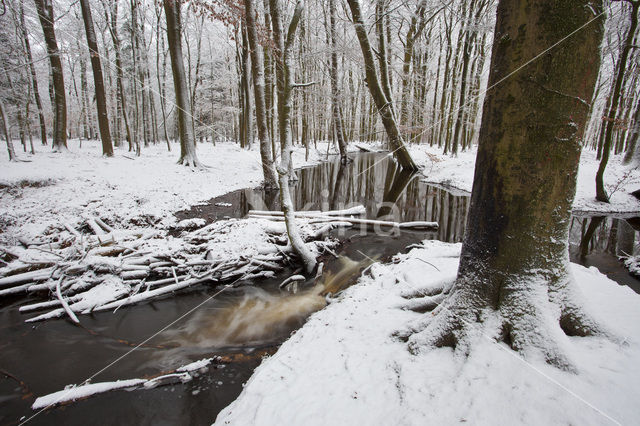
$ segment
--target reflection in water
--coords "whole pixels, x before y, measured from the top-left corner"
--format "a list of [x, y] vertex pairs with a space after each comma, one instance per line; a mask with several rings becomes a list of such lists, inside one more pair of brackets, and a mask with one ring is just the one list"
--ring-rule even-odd
[[[399, 168], [391, 156], [383, 156], [379, 154], [361, 154], [352, 162], [346, 165], [336, 161], [327, 162], [314, 167], [306, 168], [299, 171], [299, 180], [291, 185], [292, 198], [297, 210], [334, 210], [348, 208], [357, 205], [365, 205], [368, 219], [381, 219], [399, 222], [416, 221], [438, 221], [440, 226], [438, 232], [416, 233], [416, 241], [427, 238], [437, 239], [448, 242], [461, 242], [462, 240], [469, 200], [469, 196], [457, 196], [440, 188], [426, 184], [420, 180], [419, 176]], [[244, 217], [250, 209], [265, 210], [276, 210], [280, 208], [278, 198], [262, 190], [246, 189], [232, 194], [224, 200], [231, 203], [233, 207], [224, 211], [217, 210], [214, 202], [210, 204], [209, 210], [215, 210], [215, 217], [220, 217], [224, 214], [234, 217]], [[220, 198], [213, 201], [220, 203]]]
[[587, 266], [595, 266], [603, 273], [620, 284], [627, 285], [640, 294], [640, 281], [634, 278], [621, 266], [620, 257], [640, 254], [640, 246], [636, 243], [640, 241], [640, 233], [639, 218], [629, 218], [623, 219], [603, 216], [585, 217], [572, 217], [570, 232], [570, 253], [572, 261]]
[[[237, 396], [259, 362], [256, 346], [274, 348], [305, 321], [307, 315], [325, 305], [325, 293], [334, 293], [350, 284], [362, 264], [356, 268], [342, 262], [327, 262], [323, 282], [317, 287], [301, 287], [301, 291], [294, 294], [279, 289], [277, 285], [294, 271], [286, 271], [278, 278], [256, 282], [256, 287], [230, 289], [207, 303], [208, 310], [199, 310], [177, 328], [166, 332], [150, 343], [178, 343], [174, 349], [146, 348], [133, 352], [107, 373], [106, 380], [149, 375], [215, 354], [244, 362], [232, 362], [223, 369], [211, 371], [189, 383], [132, 394], [125, 392], [107, 393], [75, 404], [46, 411], [34, 421], [46, 424], [86, 424], [88, 419], [110, 419], [112, 423], [206, 424]], [[373, 233], [350, 235], [337, 253], [356, 260], [379, 256], [383, 260], [413, 244], [427, 238], [459, 243], [462, 239], [469, 199], [420, 182], [419, 178], [400, 172], [391, 158], [373, 154], [357, 155], [354, 163], [341, 167], [337, 160], [299, 171], [300, 180], [292, 188], [297, 209], [338, 209], [356, 204], [365, 204], [368, 218], [386, 217], [398, 221], [437, 221], [441, 225], [437, 232], [404, 231], [392, 236]], [[44, 394], [58, 390], [68, 383], [79, 383], [105, 365], [129, 352], [131, 348], [105, 336], [116, 336], [129, 341], [142, 341], [166, 324], [168, 318], [180, 318], [211, 295], [216, 289], [205, 289], [118, 311], [87, 316], [83, 326], [101, 333], [88, 338], [85, 330], [64, 321], [51, 321], [33, 328], [25, 323], [13, 303], [0, 310], [0, 321], [8, 326], [0, 329], [3, 367], [26, 382], [33, 393]], [[570, 252], [572, 261], [596, 267], [618, 282], [628, 285], [640, 293], [639, 281], [631, 277], [621, 266], [616, 256], [638, 252], [640, 218], [622, 219], [597, 219], [573, 217], [570, 230]], [[243, 217], [250, 208], [277, 209], [278, 193], [241, 189], [176, 215], [180, 219], [198, 216], [210, 221], [225, 217]], [[31, 414], [30, 403], [13, 382], [0, 381], [5, 400], [0, 411], [0, 424]], [[215, 203], [232, 203], [229, 207]]]
[[[352, 163], [345, 165], [336, 160], [300, 170], [299, 179], [291, 188], [293, 199], [297, 210], [329, 210], [346, 208], [361, 204], [365, 206], [367, 218], [400, 221], [434, 221], [440, 224], [437, 232], [392, 231], [396, 234], [380, 232], [380, 238], [375, 241], [381, 251], [383, 245], [397, 248], [396, 252], [403, 250], [405, 246], [426, 239], [435, 239], [447, 242], [462, 242], [469, 201], [469, 196], [455, 195], [445, 190], [421, 182], [420, 178], [398, 168], [391, 156], [379, 154], [358, 154]], [[593, 264], [619, 282], [640, 287], [637, 280], [630, 279], [616, 257], [638, 252], [640, 218], [617, 219], [609, 217], [597, 217], [591, 218], [573, 217], [570, 232], [570, 252], [572, 261], [589, 266]], [[226, 216], [243, 217], [250, 209], [271, 210], [279, 209], [277, 193], [250, 189], [235, 192], [213, 200], [209, 205], [195, 207], [192, 211], [179, 214], [179, 218], [200, 217], [210, 220]], [[370, 231], [368, 236], [359, 240], [361, 247], [374, 237]], [[216, 202], [225, 202], [233, 204], [230, 208], [214, 206]], [[397, 241], [381, 235], [400, 237]], [[367, 253], [383, 255], [374, 250]]]

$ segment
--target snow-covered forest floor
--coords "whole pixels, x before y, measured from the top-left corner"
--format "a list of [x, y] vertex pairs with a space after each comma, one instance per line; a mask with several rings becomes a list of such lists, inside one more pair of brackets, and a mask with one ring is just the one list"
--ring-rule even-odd
[[[28, 239], [42, 234], [48, 226], [58, 224], [61, 220], [74, 224], [81, 221], [84, 216], [100, 216], [115, 224], [126, 227], [147, 226], [167, 227], [176, 223], [172, 213], [240, 188], [258, 186], [263, 179], [259, 153], [256, 146], [251, 151], [241, 149], [234, 143], [198, 144], [198, 156], [209, 168], [205, 170], [196, 170], [176, 164], [180, 145], [174, 144], [170, 153], [164, 145], [151, 146], [143, 149], [139, 158], [125, 148], [116, 149], [114, 158], [102, 158], [100, 143], [95, 141], [84, 141], [81, 149], [78, 140], [71, 140], [68, 154], [51, 153], [50, 147], [41, 147], [34, 157], [21, 152], [20, 157], [31, 162], [9, 163], [5, 151], [0, 159], [0, 243], [9, 244], [19, 236]], [[315, 164], [323, 158], [327, 144], [318, 144], [318, 150], [311, 149], [309, 161], [305, 161], [305, 149], [297, 148], [294, 152], [294, 164], [298, 167]]]
[[[595, 177], [599, 164], [595, 151], [585, 149], [582, 153], [580, 163], [577, 182], [576, 196], [573, 205], [574, 211], [584, 213], [640, 213], [640, 201], [629, 193], [640, 189], [640, 169], [622, 164], [623, 155], [612, 155], [604, 175], [605, 186], [611, 198], [611, 204], [595, 201]], [[472, 188], [477, 147], [475, 146], [468, 150], [460, 153], [455, 157], [442, 154], [441, 148], [418, 145], [412, 145], [410, 149], [412, 156], [423, 167], [423, 171], [426, 181], [452, 189], [459, 189], [470, 193]]]
[[[401, 296], [415, 288], [424, 289], [455, 278], [460, 246], [428, 241], [423, 246], [399, 257], [398, 264], [375, 264], [367, 275], [324, 310], [318, 312], [268, 360], [255, 373], [238, 400], [219, 415], [218, 423], [247, 424], [375, 424], [472, 423], [585, 424], [634, 423], [640, 414], [640, 365], [640, 314], [637, 308], [640, 298], [628, 288], [618, 286], [596, 270], [573, 265], [574, 274], [591, 311], [625, 341], [623, 346], [601, 338], [566, 338], [562, 346], [578, 368], [578, 374], [559, 371], [541, 362], [525, 360], [502, 344], [485, 338], [465, 360], [444, 348], [420, 355], [410, 355], [405, 344], [393, 339], [390, 335], [421, 315], [401, 309], [406, 300]], [[198, 157], [210, 167], [206, 170], [195, 170], [176, 164], [179, 147], [174, 144], [172, 153], [162, 145], [143, 149], [141, 158], [120, 148], [112, 159], [103, 158], [98, 143], [71, 141], [69, 154], [55, 154], [44, 148], [34, 156], [20, 155], [31, 162], [9, 163], [5, 152], [0, 159], [0, 245], [19, 245], [18, 238], [32, 239], [63, 221], [76, 225], [88, 217], [101, 217], [122, 228], [137, 229], [151, 227], [167, 229], [176, 223], [173, 213], [236, 189], [260, 185], [262, 174], [257, 147], [248, 152], [231, 143], [198, 145]], [[604, 179], [613, 198], [610, 206], [594, 200], [595, 153], [586, 150], [582, 156], [574, 210], [590, 212], [640, 213], [640, 202], [628, 194], [640, 188], [640, 171], [622, 167], [619, 156], [613, 156]], [[434, 148], [412, 145], [411, 152], [429, 182], [464, 191], [471, 191], [476, 149], [451, 157]], [[318, 144], [318, 150], [311, 149], [309, 161], [304, 161], [304, 149], [297, 147], [294, 153], [295, 167], [317, 163], [325, 158], [326, 144]]]
[[[241, 149], [234, 143], [198, 144], [198, 157], [210, 167], [205, 171], [195, 170], [176, 164], [179, 146], [174, 143], [172, 152], [168, 152], [164, 145], [151, 146], [143, 150], [140, 158], [124, 149], [117, 149], [114, 158], [102, 158], [99, 143], [84, 141], [81, 149], [77, 139], [69, 143], [70, 152], [66, 154], [51, 153], [48, 147], [41, 147], [36, 156], [20, 155], [31, 162], [9, 163], [5, 151], [0, 160], [0, 243], [9, 244], [19, 236], [27, 238], [41, 235], [46, 228], [63, 220], [75, 224], [88, 215], [110, 218], [117, 224], [131, 227], [153, 225], [166, 227], [176, 223], [172, 213], [237, 189], [259, 185], [262, 178], [260, 159], [257, 147], [250, 151]], [[628, 193], [640, 188], [640, 170], [629, 169], [621, 164], [621, 156], [612, 156], [604, 179], [612, 196], [610, 205], [594, 201], [594, 177], [598, 165], [594, 152], [585, 150], [582, 156], [578, 180], [578, 186], [574, 209], [588, 212], [640, 212], [640, 202]], [[426, 181], [447, 187], [471, 192], [476, 150], [472, 149], [455, 157], [442, 155], [441, 148], [413, 145], [410, 150], [418, 164], [422, 166]], [[326, 144], [318, 143], [318, 150], [311, 148], [309, 160], [305, 161], [305, 150], [298, 146], [294, 152], [293, 163], [297, 167], [315, 164], [326, 157]]]
[[584, 425], [635, 424], [640, 414], [640, 406], [636, 403], [640, 397], [640, 324], [639, 297], [629, 288], [620, 286], [592, 268], [572, 265], [575, 279], [585, 298], [588, 311], [621, 337], [623, 344], [614, 343], [603, 338], [564, 337], [561, 346], [578, 368], [577, 374], [561, 371], [540, 361], [526, 360], [502, 343], [497, 343], [494, 336], [482, 336], [467, 358], [453, 353], [449, 348], [436, 349], [417, 355], [410, 354], [406, 344], [392, 337], [392, 333], [403, 328], [423, 315], [402, 309], [408, 302], [403, 295], [429, 289], [455, 279], [461, 246], [426, 240], [423, 246], [397, 258], [400, 262], [393, 264], [375, 264], [359, 282], [342, 293], [338, 300], [316, 314], [255, 371], [240, 397], [218, 416], [216, 424], [246, 425], [301, 424], [309, 425], [404, 424], [577, 424]]

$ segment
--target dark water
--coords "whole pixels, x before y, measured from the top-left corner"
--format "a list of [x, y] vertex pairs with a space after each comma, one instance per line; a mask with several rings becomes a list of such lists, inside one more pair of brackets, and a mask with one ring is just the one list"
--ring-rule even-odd
[[[285, 271], [274, 279], [258, 281], [255, 287], [242, 287], [226, 291], [121, 360], [95, 378], [93, 382], [150, 376], [205, 357], [223, 355], [224, 368], [212, 366], [208, 372], [187, 383], [142, 390], [109, 392], [66, 406], [49, 409], [35, 417], [29, 424], [172, 424], [211, 424], [219, 411], [235, 399], [263, 357], [273, 353], [281, 342], [302, 325], [310, 312], [318, 308], [317, 300], [304, 291], [294, 295], [279, 289], [278, 284], [293, 271]], [[82, 327], [75, 326], [65, 320], [55, 320], [33, 326], [23, 323], [25, 317], [16, 311], [20, 299], [0, 299], [0, 392], [0, 424], [17, 424], [22, 416], [31, 416], [35, 413], [29, 408], [37, 396], [60, 390], [67, 384], [81, 382], [214, 294], [215, 288], [203, 287], [174, 297], [109, 313], [101, 313], [81, 317]], [[469, 197], [423, 183], [416, 177], [398, 170], [394, 162], [381, 154], [359, 154], [353, 163], [343, 167], [335, 161], [299, 171], [299, 181], [291, 189], [297, 210], [340, 209], [359, 204], [366, 205], [367, 217], [403, 221], [437, 221], [441, 225], [436, 232], [392, 231], [385, 229], [352, 229], [337, 236], [344, 240], [337, 253], [358, 262], [370, 257], [384, 260], [426, 238], [452, 242], [462, 242]], [[573, 261], [598, 268], [618, 282], [639, 290], [639, 283], [620, 266], [617, 255], [634, 251], [639, 237], [637, 219], [604, 218], [600, 219], [573, 217], [571, 231], [571, 257]], [[231, 193], [176, 215], [180, 218], [202, 217], [210, 221], [226, 217], [242, 217], [251, 209], [278, 209], [277, 193], [248, 189]], [[327, 271], [335, 273], [345, 266], [340, 261], [326, 257]], [[242, 323], [247, 317], [268, 325], [258, 328]], [[273, 316], [264, 316], [266, 310], [282, 320], [273, 322]]]

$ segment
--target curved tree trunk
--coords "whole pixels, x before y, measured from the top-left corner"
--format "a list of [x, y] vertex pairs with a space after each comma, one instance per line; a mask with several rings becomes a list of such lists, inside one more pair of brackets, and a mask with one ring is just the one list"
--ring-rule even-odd
[[278, 83], [278, 124], [281, 149], [281, 161], [277, 169], [280, 194], [281, 207], [284, 215], [289, 240], [294, 251], [301, 259], [308, 275], [316, 268], [316, 259], [306, 246], [300, 235], [294, 214], [294, 208], [289, 189], [289, 182], [293, 167], [291, 158], [292, 150], [291, 119], [291, 96], [293, 88], [293, 77], [291, 67], [291, 52], [295, 34], [302, 12], [304, 4], [304, 0], [297, 0], [293, 14], [285, 37], [277, 0], [270, 0], [270, 11], [276, 47], [276, 76]]
[[80, 0], [80, 3], [82, 12], [92, 68], [95, 90], [99, 128], [103, 151], [103, 155], [109, 157], [113, 156], [113, 149], [109, 126], [109, 120], [107, 111], [105, 90], [100, 58], [97, 43], [90, 7], [88, 0]]
[[[438, 315], [425, 320], [419, 332], [410, 336], [410, 347], [418, 352], [422, 347], [452, 346], [468, 352], [473, 339], [486, 335], [497, 336], [516, 350], [541, 355], [550, 363], [568, 369], [572, 367], [557, 343], [564, 335], [588, 335], [602, 330], [581, 311], [569, 269], [568, 236], [572, 202], [575, 194], [577, 173], [583, 135], [590, 107], [583, 99], [591, 99], [597, 76], [604, 20], [601, 3], [588, 0], [526, 0], [521, 2], [501, 1], [498, 6], [489, 85], [502, 82], [487, 94], [484, 104], [471, 202], [457, 279], [445, 304], [438, 308]], [[555, 48], [512, 75], [524, 62], [583, 26]]]
[[164, 6], [167, 24], [167, 36], [171, 61], [175, 92], [176, 104], [181, 151], [180, 157], [178, 163], [188, 166], [199, 167], [203, 166], [197, 158], [194, 137], [190, 120], [191, 115], [188, 91], [184, 66], [181, 42], [181, 30], [180, 1], [172, 0], [164, 0]]
[[405, 146], [399, 131], [397, 125], [391, 105], [391, 100], [386, 97], [379, 81], [372, 50], [362, 16], [359, 0], [346, 0], [352, 13], [352, 18], [355, 29], [361, 48], [364, 57], [366, 82], [387, 134], [394, 155], [402, 166], [409, 169], [417, 170], [417, 166], [411, 157]]
[[54, 123], [53, 146], [54, 151], [67, 151], [67, 112], [65, 88], [62, 64], [55, 35], [53, 5], [51, 0], [34, 0], [43, 32], [51, 68], [54, 98]]

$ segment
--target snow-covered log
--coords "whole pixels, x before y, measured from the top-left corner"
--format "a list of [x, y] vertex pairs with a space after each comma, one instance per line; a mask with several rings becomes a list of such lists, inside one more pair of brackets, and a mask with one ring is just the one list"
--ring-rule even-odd
[[[168, 235], [168, 231], [129, 231], [114, 229], [96, 219], [86, 220], [100, 228], [101, 235], [78, 233], [79, 237], [69, 230], [76, 230], [70, 224], [61, 223], [58, 232], [35, 238], [39, 245], [12, 251], [16, 256], [6, 256], [6, 266], [0, 269], [0, 295], [29, 294], [46, 299], [20, 307], [20, 312], [46, 311], [26, 321], [32, 322], [68, 316], [75, 322], [80, 314], [86, 314], [98, 310], [109, 310], [166, 296], [176, 291], [208, 283], [216, 285], [236, 281], [245, 282], [273, 276], [287, 265], [298, 262], [290, 246], [286, 245], [285, 226], [262, 218], [254, 219], [219, 221], [193, 231], [185, 231], [177, 238]], [[301, 238], [314, 257], [337, 242], [321, 240], [327, 231], [337, 226], [351, 226], [351, 224], [328, 216], [322, 216], [330, 221], [300, 218]]]

